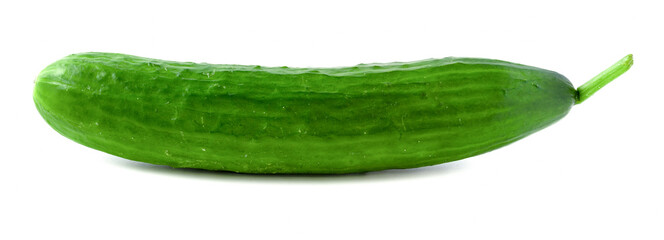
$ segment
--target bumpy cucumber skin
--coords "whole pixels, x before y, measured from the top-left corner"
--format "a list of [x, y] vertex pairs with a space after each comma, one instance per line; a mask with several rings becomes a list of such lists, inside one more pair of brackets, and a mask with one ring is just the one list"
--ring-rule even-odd
[[464, 58], [446, 58], [404, 63], [364, 64], [353, 67], [323, 69], [201, 64], [166, 61], [112, 53], [83, 53], [68, 56], [48, 66], [38, 76], [34, 91], [34, 100], [41, 115], [57, 132], [83, 145], [128, 159], [178, 168], [191, 168], [265, 174], [339, 174], [427, 166], [461, 159], [487, 152], [511, 143], [554, 123], [567, 114], [575, 102], [576, 90], [565, 77], [552, 71], [497, 60]]

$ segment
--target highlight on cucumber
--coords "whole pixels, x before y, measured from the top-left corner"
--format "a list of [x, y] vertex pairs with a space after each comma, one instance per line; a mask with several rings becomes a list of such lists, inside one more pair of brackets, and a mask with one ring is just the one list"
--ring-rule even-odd
[[447, 58], [405, 62], [369, 64], [335, 68], [299, 68], [199, 63], [168, 61], [115, 53], [90, 52], [70, 55], [47, 66], [36, 78], [33, 96], [36, 108], [47, 123], [60, 134], [82, 145], [131, 160], [180, 168], [190, 168], [258, 174], [339, 174], [422, 167], [468, 158], [500, 148], [549, 126], [564, 117], [574, 105], [584, 102], [601, 88], [628, 70], [633, 63], [632, 55], [628, 55], [578, 88], [562, 75], [550, 70], [498, 60], [475, 58]]

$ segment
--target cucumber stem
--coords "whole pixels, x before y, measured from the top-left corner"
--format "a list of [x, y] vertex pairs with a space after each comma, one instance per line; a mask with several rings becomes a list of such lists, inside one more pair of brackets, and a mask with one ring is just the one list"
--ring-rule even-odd
[[633, 64], [633, 55], [629, 54], [614, 64], [585, 83], [577, 88], [577, 99], [576, 104], [580, 104], [591, 96], [600, 89], [621, 75], [625, 72], [630, 69]]

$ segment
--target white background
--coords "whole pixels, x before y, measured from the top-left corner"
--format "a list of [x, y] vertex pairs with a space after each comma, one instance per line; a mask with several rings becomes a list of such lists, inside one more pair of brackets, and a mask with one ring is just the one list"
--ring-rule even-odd
[[[663, 7], [655, 1], [394, 1], [207, 1], [133, 1], [3, 1], [0, 5], [1, 135], [0, 154], [0, 239], [444, 239], [664, 239], [664, 176], [662, 98], [664, 91]], [[574, 107], [568, 116], [551, 127], [504, 148], [458, 162], [411, 170], [396, 170], [345, 176], [261, 176], [173, 169], [121, 159], [74, 143], [52, 130], [38, 114], [32, 100], [33, 80], [42, 68], [68, 54], [90, 51], [118, 52], [161, 59], [215, 63], [330, 67], [375, 62], [407, 61], [452, 56], [495, 58], [559, 71], [578, 86], [628, 53], [634, 53], [634, 68], [582, 104]]]

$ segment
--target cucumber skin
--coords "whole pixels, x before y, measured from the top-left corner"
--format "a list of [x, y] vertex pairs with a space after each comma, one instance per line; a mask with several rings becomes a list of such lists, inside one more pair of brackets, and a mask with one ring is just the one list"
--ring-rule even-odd
[[50, 65], [41, 72], [36, 81], [34, 99], [37, 109], [49, 125], [62, 135], [86, 146], [128, 159], [178, 168], [193, 168], [264, 174], [340, 174], [426, 166], [467, 158], [499, 148], [544, 128], [564, 117], [575, 103], [577, 91], [564, 76], [548, 70], [496, 60], [469, 58], [444, 58], [405, 63], [363, 64], [352, 67], [323, 69], [201, 64], [166, 61], [112, 53], [82, 53], [68, 56]]

